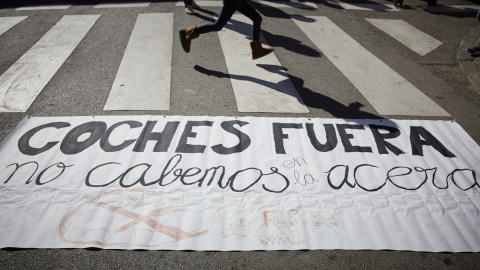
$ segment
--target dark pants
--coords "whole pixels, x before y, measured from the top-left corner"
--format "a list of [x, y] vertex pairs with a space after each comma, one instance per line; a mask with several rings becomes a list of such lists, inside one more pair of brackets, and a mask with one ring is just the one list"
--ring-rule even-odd
[[223, 7], [216, 22], [206, 24], [196, 27], [196, 31], [199, 35], [211, 32], [216, 32], [221, 30], [231, 18], [236, 10], [253, 21], [252, 30], [252, 40], [258, 40], [260, 37], [260, 31], [262, 19], [261, 15], [259, 14], [247, 0], [223, 0]]
[[192, 0], [184, 0], [185, 8], [188, 4], [189, 5], [191, 6], [192, 4]]

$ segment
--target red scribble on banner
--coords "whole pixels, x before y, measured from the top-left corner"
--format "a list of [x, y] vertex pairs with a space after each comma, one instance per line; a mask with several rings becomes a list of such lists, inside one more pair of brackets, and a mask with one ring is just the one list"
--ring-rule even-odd
[[[141, 202], [147, 197], [152, 197], [160, 201], [165, 193], [140, 190], [116, 190], [106, 192], [80, 205], [65, 215], [60, 222], [59, 235], [64, 242], [78, 244], [104, 246], [119, 246], [152, 247], [197, 237], [207, 234], [216, 224], [216, 211], [209, 208], [196, 205], [183, 206], [183, 200], [179, 206], [167, 206], [158, 208], [158, 203]], [[170, 220], [165, 216], [177, 214], [174, 218], [189, 216], [190, 220], [195, 221], [187, 224], [173, 225], [165, 221], [175, 222], [178, 220]], [[138, 212], [145, 212], [144, 206], [157, 208], [144, 214]], [[108, 196], [115, 196], [115, 202], [108, 202]], [[157, 220], [162, 217], [167, 218], [162, 221]], [[89, 221], [84, 220], [87, 213]]]
[[[336, 233], [333, 227], [338, 227], [340, 223], [337, 216], [344, 211], [337, 212], [330, 216], [321, 215], [319, 214], [315, 215], [295, 209], [291, 209], [279, 211], [279, 209], [263, 210], [263, 222], [256, 224], [249, 223], [244, 219], [240, 219], [235, 223], [228, 222], [221, 233], [224, 238], [232, 236], [240, 240], [257, 239], [263, 245], [269, 246], [280, 245], [291, 245], [296, 246], [306, 244], [306, 230], [314, 231], [321, 227], [326, 227]], [[281, 217], [278, 216], [281, 212]]]

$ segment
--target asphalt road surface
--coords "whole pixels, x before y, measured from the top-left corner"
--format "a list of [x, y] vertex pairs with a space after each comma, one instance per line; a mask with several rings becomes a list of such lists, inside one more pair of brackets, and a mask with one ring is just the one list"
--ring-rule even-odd
[[[183, 6], [174, 1], [152, 1], [142, 6], [129, 5], [111, 6], [112, 2], [88, 1], [35, 1], [0, 3], [0, 93], [4, 95], [3, 89], [28, 88], [31, 92], [23, 91], [2, 100], [0, 111], [0, 140], [4, 139], [24, 117], [49, 116], [146, 115], [303, 117], [310, 118], [455, 120], [479, 145], [480, 141], [480, 92], [458, 59], [470, 62], [469, 69], [476, 68], [475, 59], [462, 50], [475, 44], [464, 43], [480, 27], [475, 17], [480, 3], [464, 0], [438, 0], [437, 6], [428, 6], [425, 1], [405, 0], [402, 7], [394, 7], [390, 1], [304, 1], [293, 7], [260, 5], [258, 1], [253, 2], [263, 17], [262, 34], [266, 42], [276, 49], [275, 58], [284, 70], [271, 70], [272, 63], [264, 64], [262, 70], [279, 76], [264, 76], [245, 67], [251, 60], [234, 58], [237, 42], [228, 36], [206, 35], [194, 41], [189, 55], [183, 51], [178, 40], [178, 29], [212, 21], [222, 8], [216, 4], [205, 5], [193, 15], [185, 14]], [[7, 269], [211, 269], [480, 269], [479, 253], [440, 253], [382, 250], [316, 250], [227, 252], [76, 249], [26, 249], [6, 248], [0, 250], [0, 269]], [[170, 63], [157, 71], [166, 75], [161, 83], [146, 76], [139, 80], [129, 79], [129, 75], [139, 71], [122, 62], [129, 53], [134, 54], [135, 46], [128, 47], [129, 41], [147, 44], [140, 30], [137, 37], [131, 34], [141, 14], [169, 14], [174, 16], [145, 17], [145, 20], [158, 20], [159, 24], [173, 30], [173, 40], [169, 40], [159, 48], [151, 47], [152, 52], [169, 52], [152, 56]], [[278, 105], [269, 94], [258, 100], [254, 93], [242, 92], [245, 87], [239, 81], [249, 81], [261, 86], [281, 85], [277, 91], [289, 93], [292, 98]], [[329, 18], [315, 28], [334, 24], [336, 35], [320, 32], [309, 33], [301, 24], [319, 16]], [[86, 27], [69, 32], [60, 28], [66, 15], [79, 15]], [[57, 62], [46, 66], [40, 56], [35, 64], [27, 67], [20, 65], [23, 55], [37, 56], [45, 54]], [[250, 22], [238, 16], [227, 26], [244, 32]], [[426, 46], [418, 50], [413, 41], [397, 37], [402, 30], [417, 41], [427, 35]], [[147, 91], [150, 86], [163, 89], [164, 96], [158, 101], [150, 99]], [[124, 104], [114, 98], [129, 95], [139, 99], [137, 104]], [[19, 77], [5, 76], [16, 66], [30, 70]], [[378, 69], [387, 71], [389, 80], [381, 80], [372, 72]], [[373, 91], [390, 91], [387, 99], [379, 100]], [[386, 22], [392, 20], [405, 22], [415, 29], [398, 25], [389, 26]], [[242, 103], [242, 99], [251, 96], [258, 104]], [[122, 92], [125, 84], [132, 85], [133, 92]], [[57, 44], [59, 33], [63, 34], [66, 42]], [[222, 50], [223, 44], [232, 45], [231, 50]], [[405, 88], [391, 88], [392, 81]], [[373, 4], [368, 8], [358, 9], [362, 4]], [[343, 53], [349, 57], [343, 58], [334, 56]], [[68, 52], [63, 55], [59, 44]], [[1, 18], [17, 17], [16, 21]], [[146, 31], [158, 31], [152, 27]]]

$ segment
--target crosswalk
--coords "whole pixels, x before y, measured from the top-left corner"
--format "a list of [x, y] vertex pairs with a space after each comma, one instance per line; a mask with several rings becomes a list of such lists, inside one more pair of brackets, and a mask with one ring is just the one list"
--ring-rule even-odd
[[449, 114], [445, 111], [418, 89], [350, 37], [337, 26], [332, 21], [325, 17], [310, 17], [314, 22], [305, 22], [305, 20], [295, 19], [295, 23], [310, 37], [315, 44], [334, 64], [360, 91], [380, 114], [385, 115], [413, 115], [446, 116]]
[[[341, 8], [353, 10], [374, 11], [401, 11], [392, 4], [376, 3], [371, 2], [367, 3], [357, 2], [353, 3], [339, 1], [338, 4]], [[310, 9], [317, 9], [317, 4], [312, 2], [300, 1], [265, 1], [259, 1], [260, 5], [277, 8], [287, 8]], [[424, 9], [430, 12], [475, 12], [480, 9], [480, 5], [461, 5], [451, 6], [435, 5], [433, 6], [428, 6]], [[138, 1], [134, 2], [113, 2], [99, 3], [93, 7], [97, 9], [108, 8], [143, 8], [147, 7], [152, 3], [149, 1]], [[68, 9], [75, 4], [58, 4], [56, 5], [37, 5], [23, 6], [15, 9], [19, 11], [32, 10]], [[200, 0], [195, 2], [203, 7], [222, 7], [222, 1], [208, 0]], [[178, 1], [175, 6], [184, 6], [183, 1]]]
[[160, 14], [140, 14], [137, 20], [109, 96], [109, 97], [103, 110], [169, 110], [170, 90], [170, 80], [172, 56], [173, 32], [173, 13]]
[[361, 10], [366, 11], [364, 10], [387, 11], [401, 11], [395, 7], [395, 6], [391, 4], [387, 4], [367, 3], [340, 3], [340, 6], [344, 9], [357, 10]]
[[17, 11], [21, 11], [36, 10], [42, 10], [61, 9], [67, 9], [71, 7], [73, 5], [71, 4], [65, 4], [63, 5], [36, 5], [24, 6], [16, 8]]
[[109, 3], [99, 4], [94, 7], [95, 8], [130, 8], [143, 7], [147, 7], [149, 6], [151, 2], [143, 2], [139, 1], [141, 2], [129, 3]]
[[84, 37], [100, 16], [98, 15], [66, 15], [53, 27], [27, 52], [4, 73], [0, 77], [0, 96], [1, 100], [0, 112], [24, 112], [28, 109], [35, 99]]
[[[291, 20], [329, 61], [347, 78], [380, 115], [448, 116], [449, 114], [415, 86], [352, 38], [331, 20], [324, 16], [309, 16], [301, 18], [292, 15]], [[172, 66], [177, 64], [172, 55], [172, 47], [178, 37], [174, 31], [174, 13], [140, 13], [137, 18], [107, 99], [103, 107], [104, 111], [147, 111], [151, 110], [166, 111], [170, 110], [171, 93], [176, 90], [171, 87]], [[309, 110], [275, 53], [253, 62], [248, 56], [250, 52], [248, 41], [250, 21], [242, 15], [235, 15], [227, 26], [216, 35], [220, 43], [236, 103], [238, 112], [298, 113], [308, 113]], [[102, 15], [65, 15], [48, 31], [21, 57], [0, 76], [0, 112], [26, 112], [52, 78]], [[425, 55], [443, 44], [429, 35], [401, 20], [393, 20], [366, 18], [365, 20], [378, 30], [386, 33], [421, 56]], [[28, 20], [28, 16], [0, 17], [0, 36], [8, 31], [15, 31], [17, 25]], [[316, 4], [309, 2], [291, 2], [287, 3], [260, 1], [261, 5], [279, 8], [316, 9]], [[94, 8], [112, 8], [147, 7], [151, 2], [137, 2], [135, 3], [114, 3], [98, 4]], [[22, 7], [16, 10], [70, 8], [71, 4], [58, 6]], [[218, 5], [221, 1], [197, 1], [201, 6]], [[183, 2], [178, 2], [175, 6], [183, 6]], [[349, 8], [348, 4], [342, 7]]]
[[1, 35], [11, 28], [27, 18], [27, 16], [16, 16], [14, 17], [0, 17], [0, 35]]
[[[248, 18], [235, 14], [232, 18], [233, 24], [229, 25], [219, 32], [219, 37], [222, 48], [237, 102], [239, 112], [266, 112], [279, 113], [283, 112], [296, 113], [307, 113], [308, 111], [303, 101], [284, 71], [273, 73], [258, 66], [262, 65], [275, 66], [281, 66], [274, 53], [262, 58], [257, 61], [253, 61], [248, 57], [251, 53], [249, 46], [245, 39], [251, 27], [248, 23]], [[253, 78], [246, 80], [242, 78]]]
[[402, 20], [373, 19], [372, 19], [365, 19], [373, 25], [391, 36], [420, 55], [424, 56], [438, 47], [443, 43], [434, 38], [424, 33], [406, 22]]

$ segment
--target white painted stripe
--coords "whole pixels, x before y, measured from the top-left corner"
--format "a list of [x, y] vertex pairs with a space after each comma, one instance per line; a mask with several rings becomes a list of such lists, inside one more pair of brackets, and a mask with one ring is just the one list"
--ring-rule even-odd
[[309, 9], [317, 9], [317, 5], [315, 3], [309, 2], [299, 2], [279, 1], [273, 1], [275, 2], [269, 1], [260, 1], [261, 6], [267, 6], [277, 8], [290, 8]]
[[[221, 7], [223, 6], [223, 2], [221, 1], [195, 1], [195, 3], [201, 7]], [[178, 1], [176, 5], [178, 8], [179, 6], [184, 7], [185, 5], [183, 1]]]
[[295, 22], [309, 38], [322, 52], [348, 79], [362, 94], [381, 115], [405, 115], [428, 116], [448, 116], [449, 114], [414, 86], [367, 50], [326, 17], [314, 16], [309, 17], [313, 22], [305, 22], [308, 20], [293, 18]]
[[110, 93], [107, 101], [104, 110], [169, 110], [170, 104], [170, 91], [172, 52], [173, 34], [173, 22], [174, 18], [173, 13], [157, 13], [153, 14], [140, 14], [138, 17]]
[[[310, 9], [316, 9], [317, 7], [318, 6], [314, 3], [308, 2], [298, 2], [278, 1], [260, 1], [261, 5], [273, 7], [278, 8], [289, 8]], [[197, 4], [201, 7], [222, 7], [223, 5], [223, 1], [195, 1], [196, 5]], [[185, 6], [184, 1], [180, 1], [176, 3], [176, 7], [181, 7]]]
[[151, 2], [140, 2], [136, 3], [102, 3], [95, 6], [93, 7], [96, 8], [130, 8], [143, 7], [147, 7], [149, 6]]
[[66, 15], [54, 26], [28, 51], [3, 74], [0, 78], [0, 112], [25, 112], [37, 96], [58, 70], [101, 15]]
[[32, 10], [43, 10], [62, 9], [68, 9], [73, 4], [65, 4], [63, 5], [40, 5], [28, 6], [20, 7], [16, 9], [17, 11]]
[[18, 16], [14, 17], [0, 17], [0, 36], [14, 26], [26, 19], [29, 16]]
[[424, 56], [438, 47], [443, 43], [425, 33], [419, 30], [406, 22], [402, 20], [376, 19], [365, 19], [369, 22], [392, 37], [419, 54], [419, 55]]
[[431, 12], [450, 12], [454, 13], [459, 12], [463, 13], [466, 12], [475, 12], [475, 13], [480, 9], [480, 5], [467, 5], [451, 6], [433, 5], [431, 6], [427, 6], [424, 10]]
[[[301, 98], [276, 57], [274, 52], [262, 58], [253, 61], [251, 57], [250, 41], [251, 21], [243, 15], [235, 14], [225, 28], [218, 32], [221, 45], [237, 103], [239, 112], [261, 112], [284, 113], [308, 113], [308, 109]], [[266, 42], [263, 42], [267, 47]]]
[[351, 3], [339, 3], [343, 9], [357, 10], [378, 11], [399, 11], [394, 5], [388, 4], [379, 4]]

